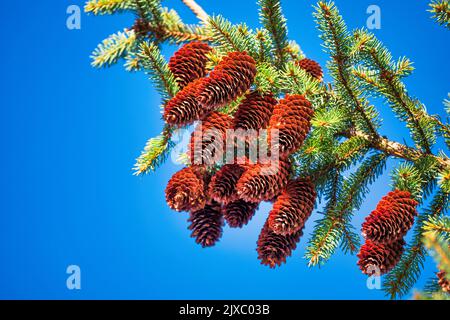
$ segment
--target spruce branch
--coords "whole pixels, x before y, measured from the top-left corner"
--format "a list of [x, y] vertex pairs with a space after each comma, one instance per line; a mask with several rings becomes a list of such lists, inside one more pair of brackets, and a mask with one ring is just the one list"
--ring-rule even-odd
[[141, 66], [154, 82], [158, 90], [162, 96], [165, 101], [166, 101], [175, 95], [179, 89], [175, 79], [159, 49], [154, 43], [148, 42], [143, 42], [140, 46], [137, 56], [139, 59]]
[[328, 260], [335, 251], [342, 239], [344, 227], [351, 219], [353, 211], [359, 209], [365, 196], [369, 192], [368, 187], [382, 172], [385, 166], [386, 158], [386, 154], [379, 153], [372, 156], [363, 162], [356, 172], [351, 174], [349, 178], [343, 181], [342, 190], [338, 196], [337, 204], [326, 213], [324, 218], [318, 221], [310, 240], [307, 250], [306, 257], [309, 261], [310, 266], [322, 264]]
[[352, 40], [347, 30], [348, 29], [333, 2], [328, 3], [320, 1], [316, 9], [315, 16], [317, 19], [318, 25], [321, 32], [321, 37], [334, 62], [328, 64], [330, 71], [336, 82], [336, 90], [351, 104], [363, 123], [363, 127], [374, 137], [379, 137], [374, 121], [377, 116], [372, 107], [368, 105], [366, 101], [362, 99], [362, 93], [356, 87], [355, 81], [353, 81], [351, 72], [352, 58], [351, 54]]
[[201, 6], [196, 3], [196, 1], [192, 0], [182, 0], [183, 3], [195, 14], [198, 19], [204, 23], [207, 23], [209, 17], [207, 13], [205, 12]]
[[286, 20], [282, 12], [281, 4], [280, 0], [258, 0], [260, 8], [260, 20], [263, 26], [268, 30], [272, 40], [274, 48], [273, 53], [275, 57], [276, 62], [276, 66], [281, 67], [288, 59], [289, 43], [287, 33], [288, 33], [287, 29]]
[[91, 56], [92, 60], [92, 66], [98, 68], [104, 67], [108, 67], [114, 64], [119, 60], [127, 55], [129, 51], [135, 47], [136, 43], [136, 36], [133, 30], [124, 30], [124, 32], [119, 32], [110, 36], [101, 43], [94, 51]]
[[86, 3], [84, 9], [86, 13], [91, 13], [95, 15], [101, 15], [118, 13], [129, 10], [133, 10], [136, 8], [134, 0], [91, 0]]
[[[448, 275], [450, 275], [450, 245], [449, 240], [434, 232], [428, 232], [424, 234], [423, 242], [427, 249], [431, 250], [433, 256], [435, 260], [438, 264], [440, 270], [444, 271]], [[450, 281], [450, 276], [448, 278]]]
[[147, 142], [143, 152], [139, 157], [134, 167], [135, 175], [140, 175], [145, 174], [151, 171], [155, 171], [167, 158], [169, 153], [175, 145], [171, 140], [172, 131], [169, 127], [165, 127], [162, 133], [156, 137], [152, 138]]
[[410, 97], [405, 86], [399, 79], [405, 75], [405, 71], [399, 72], [402, 69], [410, 73], [410, 64], [406, 59], [402, 59], [397, 63], [393, 63], [391, 54], [375, 36], [363, 30], [359, 30], [354, 33], [356, 45], [356, 52], [359, 53], [365, 67], [369, 69], [369, 76], [361, 78], [367, 81], [380, 95], [385, 97], [390, 103], [391, 107], [400, 119], [406, 122], [416, 143], [428, 153], [431, 153], [431, 146], [435, 140], [434, 133], [434, 126], [430, 119], [431, 117], [427, 115], [422, 105], [416, 100]]
[[430, 12], [433, 13], [433, 17], [439, 24], [444, 26], [450, 29], [450, 4], [448, 0], [434, 0], [428, 5], [431, 7]]
[[448, 240], [450, 240], [450, 217], [444, 216], [437, 217], [435, 216], [430, 216], [424, 223], [423, 228], [423, 232], [427, 233], [429, 232], [433, 232], [447, 239]]

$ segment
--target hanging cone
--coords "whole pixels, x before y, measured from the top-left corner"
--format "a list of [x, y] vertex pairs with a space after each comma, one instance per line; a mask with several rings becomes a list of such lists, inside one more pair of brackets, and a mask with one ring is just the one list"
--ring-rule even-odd
[[275, 105], [277, 104], [277, 100], [271, 95], [262, 95], [256, 91], [253, 91], [242, 101], [234, 115], [234, 129], [251, 130], [257, 130], [262, 129], [267, 127]]
[[297, 231], [293, 234], [284, 236], [284, 235], [275, 234], [270, 228], [267, 222], [266, 222], [259, 236], [257, 244], [258, 259], [261, 261], [261, 264], [270, 266], [272, 268], [279, 266], [283, 263], [285, 263], [287, 257], [291, 256], [292, 252], [296, 249], [298, 243], [302, 235], [302, 230]]
[[286, 188], [277, 199], [269, 215], [269, 226], [274, 233], [285, 235], [292, 234], [303, 228], [307, 219], [309, 218], [314, 208], [316, 194], [314, 186], [310, 180], [300, 178], [289, 182]]
[[323, 71], [320, 65], [320, 64], [313, 60], [306, 58], [301, 60], [296, 62], [296, 63], [300, 68], [304, 70], [310, 75], [320, 81], [322, 81], [323, 75]]
[[196, 211], [191, 211], [189, 221], [190, 223], [189, 230], [193, 230], [192, 231], [191, 237], [195, 238], [197, 243], [205, 247], [210, 247], [215, 245], [217, 241], [221, 238], [222, 234], [222, 230], [224, 223], [220, 204], [213, 202], [211, 204], [207, 204], [204, 208]]
[[228, 224], [231, 228], [241, 228], [248, 223], [255, 214], [258, 208], [259, 204], [255, 203], [248, 202], [241, 200], [236, 200], [225, 205], [222, 210], [225, 219]]
[[209, 196], [213, 199], [222, 204], [226, 204], [232, 201], [237, 200], [237, 196], [236, 187], [237, 182], [243, 173], [245, 169], [241, 166], [237, 164], [225, 164], [212, 178], [209, 187]]
[[268, 143], [271, 143], [273, 133], [271, 130], [275, 129], [279, 130], [278, 141], [275, 141], [275, 146], [279, 146], [280, 156], [285, 157], [294, 152], [302, 146], [311, 128], [311, 124], [310, 122], [314, 112], [310, 102], [300, 95], [285, 95], [287, 96], [283, 99], [275, 106], [274, 111], [269, 123]]
[[236, 187], [239, 198], [248, 202], [253, 202], [258, 203], [262, 201], [269, 201], [280, 194], [288, 183], [290, 172], [290, 164], [288, 161], [280, 159], [277, 166], [269, 164], [256, 164], [248, 167], [239, 180]]
[[365, 243], [361, 248], [357, 256], [359, 259], [358, 264], [363, 273], [368, 275], [377, 274], [382, 275], [387, 273], [395, 267], [400, 260], [404, 250], [405, 241], [402, 239], [396, 241], [390, 244], [380, 244], [367, 239]]
[[443, 271], [441, 271], [437, 273], [438, 280], [438, 284], [439, 284], [443, 292], [448, 293], [450, 293], [450, 282], [446, 277], [446, 273]]
[[231, 102], [244, 93], [250, 88], [256, 74], [256, 62], [245, 52], [231, 52], [221, 60], [221, 61], [210, 74], [209, 77], [204, 79], [200, 88], [199, 101], [203, 105], [208, 109], [213, 110], [222, 107]]
[[218, 112], [210, 112], [196, 128], [192, 134], [189, 147], [191, 163], [194, 164], [203, 164], [208, 166], [212, 166], [224, 160], [226, 153], [226, 131], [232, 127], [232, 118], [226, 114]]
[[192, 167], [187, 167], [175, 173], [169, 181], [165, 190], [166, 197], [166, 201], [170, 208], [177, 211], [184, 211], [197, 210], [204, 207], [207, 200], [206, 187], [209, 179], [209, 175], [203, 167], [199, 166], [190, 166]]
[[376, 208], [365, 220], [362, 226], [362, 232], [364, 237], [373, 241], [380, 243], [389, 243], [403, 238], [412, 226], [414, 222], [414, 218], [417, 214], [416, 207], [418, 203], [413, 199], [411, 197], [410, 193], [406, 191], [394, 190], [396, 191], [389, 192], [378, 204]]
[[134, 24], [132, 28], [137, 36], [145, 36], [149, 31], [149, 24], [145, 19], [139, 18], [137, 19], [136, 19]]
[[181, 89], [193, 81], [201, 78], [206, 75], [206, 71], [207, 55], [211, 50], [208, 44], [196, 41], [184, 45], [171, 57], [168, 65], [174, 76], [180, 88]]
[[180, 127], [191, 124], [195, 121], [199, 120], [209, 112], [198, 103], [197, 92], [201, 79], [200, 79], [190, 83], [176, 94], [165, 106], [164, 109], [163, 117], [166, 123], [172, 126], [178, 126]]

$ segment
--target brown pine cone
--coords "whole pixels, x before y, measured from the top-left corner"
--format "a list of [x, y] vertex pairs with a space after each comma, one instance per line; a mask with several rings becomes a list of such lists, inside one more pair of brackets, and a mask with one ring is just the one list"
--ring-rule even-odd
[[190, 83], [176, 94], [165, 106], [164, 109], [163, 117], [166, 123], [172, 126], [180, 126], [180, 127], [191, 124], [195, 121], [200, 119], [208, 113], [209, 111], [199, 104], [197, 96], [198, 92], [198, 88], [201, 81], [201, 78]]
[[261, 264], [270, 266], [272, 268], [279, 266], [283, 263], [285, 263], [287, 257], [291, 256], [292, 252], [296, 249], [298, 243], [302, 235], [302, 230], [298, 230], [298, 231], [290, 235], [280, 235], [273, 232], [270, 228], [267, 222], [266, 222], [259, 236], [257, 244], [258, 259], [261, 260]]
[[269, 201], [280, 194], [288, 183], [290, 172], [290, 163], [286, 160], [280, 159], [278, 165], [272, 164], [257, 164], [249, 166], [248, 167], [239, 180], [236, 187], [239, 198], [248, 202], [253, 202], [258, 203], [262, 201]]
[[177, 211], [184, 211], [197, 210], [204, 207], [207, 199], [206, 187], [209, 179], [209, 175], [203, 166], [191, 166], [183, 169], [174, 174], [169, 181], [165, 190], [166, 197], [166, 201], [170, 208]]
[[174, 76], [180, 88], [181, 89], [193, 81], [197, 79], [203, 78], [206, 74], [207, 55], [211, 50], [208, 44], [197, 41], [193, 41], [184, 45], [171, 57], [168, 65]]
[[254, 91], [248, 94], [247, 94], [246, 98], [242, 101], [234, 115], [234, 129], [253, 130], [257, 130], [266, 128], [268, 124], [273, 111], [274, 107], [277, 103], [277, 99], [274, 99], [272, 95], [262, 95], [256, 91]]
[[306, 58], [305, 58], [301, 60], [296, 62], [296, 63], [300, 68], [304, 70], [310, 75], [320, 81], [322, 81], [323, 75], [323, 71], [320, 65], [320, 64], [313, 60]]
[[223, 106], [233, 101], [239, 96], [246, 92], [250, 87], [256, 74], [256, 64], [253, 58], [249, 56], [246, 52], [231, 52], [221, 60], [221, 61], [210, 74], [208, 78], [204, 78], [200, 87], [200, 93], [198, 97], [201, 104], [208, 109], [214, 110]]
[[258, 208], [259, 204], [255, 203], [248, 202], [239, 199], [233, 202], [226, 204], [222, 209], [224, 217], [226, 221], [231, 228], [241, 228], [248, 223], [255, 214]]
[[191, 211], [189, 221], [190, 223], [189, 230], [192, 230], [191, 237], [195, 238], [197, 243], [205, 247], [210, 247], [215, 245], [217, 241], [221, 238], [223, 232], [223, 228], [224, 222], [220, 204], [213, 201], [211, 204], [207, 204], [204, 208], [196, 211]]
[[196, 128], [192, 134], [189, 147], [191, 163], [196, 165], [203, 164], [208, 166], [212, 166], [219, 162], [223, 161], [226, 155], [226, 131], [232, 127], [232, 118], [226, 114], [218, 112], [212, 112], [208, 114]]
[[139, 18], [137, 19], [136, 19], [134, 24], [132, 28], [137, 36], [142, 36], [146, 35], [149, 31], [149, 24], [145, 19]]
[[406, 191], [394, 190], [396, 191], [389, 192], [378, 204], [376, 208], [365, 220], [362, 226], [362, 232], [364, 237], [373, 241], [380, 243], [389, 243], [403, 238], [412, 226], [414, 222], [414, 218], [417, 214], [416, 205], [417, 207], [418, 202], [411, 198], [410, 193]]
[[299, 178], [289, 182], [286, 188], [277, 199], [269, 215], [269, 226], [274, 233], [285, 235], [292, 234], [303, 228], [307, 220], [310, 216], [314, 208], [316, 196], [315, 188], [310, 179], [305, 179]]
[[363, 273], [369, 275], [369, 276], [375, 273], [381, 275], [387, 273], [395, 267], [400, 260], [404, 250], [405, 241], [401, 239], [389, 244], [382, 244], [374, 242], [369, 239], [367, 239], [365, 243], [361, 248], [357, 256], [359, 259], [358, 264]]
[[245, 169], [241, 166], [237, 164], [225, 164], [220, 170], [215, 173], [211, 180], [209, 187], [209, 196], [213, 199], [220, 203], [225, 204], [237, 200], [236, 184], [243, 173]]
[[278, 141], [275, 141], [275, 147], [279, 147], [280, 156], [285, 157], [294, 152], [302, 146], [311, 128], [311, 119], [314, 113], [310, 102], [304, 97], [300, 95], [286, 95], [275, 107], [269, 123], [268, 143], [271, 144], [273, 132], [270, 130], [278, 129], [279, 131]]
[[438, 279], [438, 283], [442, 289], [442, 291], [446, 293], [450, 293], [450, 281], [446, 278], [446, 274], [444, 271], [440, 271], [437, 273]]

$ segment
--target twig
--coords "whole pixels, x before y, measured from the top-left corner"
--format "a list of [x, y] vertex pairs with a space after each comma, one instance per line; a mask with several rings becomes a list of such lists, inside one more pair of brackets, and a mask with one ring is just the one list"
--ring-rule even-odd
[[195, 0], [182, 0], [182, 1], [197, 17], [200, 20], [204, 23], [207, 23], [209, 19], [209, 17], [207, 13], [205, 12], [201, 6], [197, 4]]

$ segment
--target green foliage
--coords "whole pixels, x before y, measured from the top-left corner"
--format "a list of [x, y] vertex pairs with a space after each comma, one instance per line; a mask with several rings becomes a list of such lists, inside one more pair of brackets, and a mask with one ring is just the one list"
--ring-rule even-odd
[[350, 174], [349, 178], [343, 180], [342, 185], [337, 193], [337, 200], [335, 204], [327, 208], [322, 219], [317, 222], [307, 248], [306, 257], [309, 261], [309, 265], [320, 265], [327, 261], [336, 250], [342, 240], [344, 240], [344, 248], [351, 248], [353, 253], [359, 246], [358, 242], [352, 242], [358, 238], [353, 235], [348, 238], [343, 238], [344, 230], [351, 230], [351, 219], [354, 211], [359, 209], [365, 196], [369, 191], [368, 187], [383, 171], [385, 167], [386, 157], [383, 153], [377, 153], [366, 159], [354, 173]]
[[140, 46], [137, 56], [139, 58], [140, 64], [145, 71], [150, 77], [154, 82], [156, 87], [162, 96], [164, 100], [168, 100], [176, 94], [179, 89], [175, 79], [159, 49], [155, 44], [147, 42], [143, 42]]
[[357, 30], [354, 34], [356, 44], [353, 49], [353, 53], [356, 58], [362, 65], [357, 65], [355, 73], [362, 82], [362, 87], [377, 96], [385, 98], [399, 119], [405, 122], [410, 130], [413, 138], [417, 145], [430, 153], [431, 147], [435, 141], [435, 125], [432, 119], [426, 116], [424, 106], [417, 100], [409, 96], [405, 86], [400, 79], [408, 75], [413, 70], [410, 61], [405, 58], [401, 58], [396, 62], [393, 61], [391, 53], [387, 49], [374, 35], [363, 30]]
[[174, 143], [170, 140], [171, 134], [171, 130], [165, 129], [159, 136], [149, 139], [142, 153], [139, 158], [138, 158], [134, 168], [135, 172], [135, 175], [141, 175], [147, 173], [151, 171], [155, 171], [167, 158], [170, 152], [174, 146]]
[[446, 277], [450, 280], [450, 243], [448, 239], [434, 232], [428, 232], [424, 234], [423, 242], [427, 249], [431, 250], [432, 255], [437, 263], [440, 269], [446, 273]]
[[448, 0], [433, 0], [430, 4], [431, 10], [429, 11], [433, 13], [433, 17], [439, 24], [444, 26], [450, 29], [450, 4]]
[[136, 7], [135, 0], [91, 0], [86, 3], [84, 8], [86, 13], [91, 13], [95, 15], [99, 15], [112, 14], [121, 12], [129, 10], [134, 10]]
[[288, 32], [286, 23], [286, 19], [282, 12], [281, 4], [279, 0], [258, 0], [260, 8], [260, 20], [265, 29], [269, 31], [273, 44], [273, 52], [275, 59], [277, 67], [282, 67], [289, 57], [289, 53], [287, 48], [290, 46], [287, 34]]
[[219, 54], [224, 55], [229, 52], [238, 51], [247, 51], [253, 58], [258, 59], [258, 49], [256, 48], [251, 40], [254, 36], [245, 24], [235, 25], [221, 16], [217, 16], [213, 16], [209, 18], [206, 28], [209, 35], [212, 40], [216, 45], [215, 49]]
[[136, 6], [136, 10], [141, 18], [157, 26], [163, 26], [163, 9], [161, 5], [161, 0], [134, 0]]
[[289, 92], [292, 94], [300, 94], [304, 95], [309, 98], [313, 95], [317, 94], [320, 89], [320, 85], [319, 81], [309, 75], [306, 71], [301, 69], [295, 62], [291, 61], [285, 64], [282, 74], [282, 85], [285, 92]]
[[110, 36], [106, 39], [96, 48], [91, 57], [92, 59], [92, 66], [97, 68], [110, 66], [114, 64], [119, 60], [127, 55], [129, 51], [135, 48], [136, 42], [136, 36], [133, 30], [126, 30], [123, 32], [119, 32]]
[[444, 216], [430, 216], [425, 222], [424, 220], [423, 228], [423, 232], [426, 233], [433, 232], [437, 234], [438, 236], [442, 237], [448, 241], [450, 241], [450, 217]]
[[354, 55], [352, 51], [354, 44], [354, 40], [351, 36], [344, 21], [334, 3], [320, 1], [317, 6], [315, 14], [323, 43], [324, 46], [332, 59], [327, 65], [329, 71], [334, 80], [334, 85], [336, 91], [350, 109], [349, 115], [351, 115], [353, 121], [357, 128], [364, 131], [373, 136], [377, 136], [378, 118], [378, 114], [372, 105], [370, 105], [365, 96], [364, 90], [359, 87], [355, 77], [352, 73], [352, 66], [354, 62]]
[[440, 174], [439, 179], [439, 183], [441, 187], [445, 192], [450, 193], [450, 168], [445, 168]]

